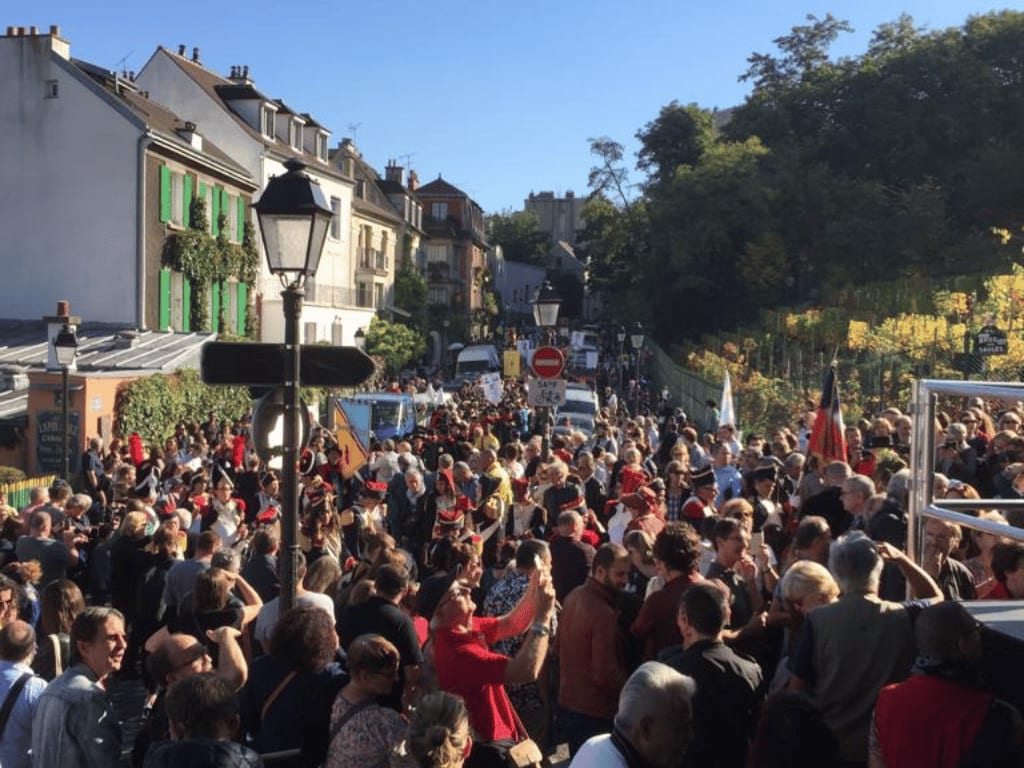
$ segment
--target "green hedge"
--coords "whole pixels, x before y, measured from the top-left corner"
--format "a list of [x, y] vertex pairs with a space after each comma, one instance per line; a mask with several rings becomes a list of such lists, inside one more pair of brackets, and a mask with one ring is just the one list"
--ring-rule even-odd
[[128, 382], [119, 389], [115, 411], [117, 433], [124, 438], [136, 431], [147, 444], [160, 443], [174, 432], [175, 425], [182, 421], [204, 422], [211, 410], [216, 412], [221, 420], [233, 420], [241, 417], [250, 409], [251, 401], [247, 388], [238, 386], [207, 385], [202, 382], [198, 370], [186, 369], [175, 374], [151, 376]]

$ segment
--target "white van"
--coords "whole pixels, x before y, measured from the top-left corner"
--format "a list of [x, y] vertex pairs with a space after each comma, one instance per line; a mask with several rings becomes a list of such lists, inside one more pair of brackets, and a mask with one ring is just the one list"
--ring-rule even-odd
[[458, 354], [455, 371], [455, 379], [475, 379], [478, 375], [491, 372], [500, 372], [502, 368], [501, 358], [496, 347], [489, 345], [474, 345], [463, 348]]
[[557, 409], [556, 417], [564, 413], [570, 413], [583, 414], [595, 418], [599, 410], [599, 403], [597, 395], [590, 387], [584, 384], [570, 383], [566, 385], [565, 403]]

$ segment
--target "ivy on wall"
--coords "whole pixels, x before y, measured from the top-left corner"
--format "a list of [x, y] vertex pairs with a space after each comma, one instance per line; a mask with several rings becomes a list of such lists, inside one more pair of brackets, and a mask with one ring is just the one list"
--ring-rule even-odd
[[[244, 223], [242, 245], [231, 243], [227, 237], [228, 217], [223, 213], [218, 216], [218, 236], [210, 235], [205, 199], [194, 197], [190, 203], [189, 230], [169, 234], [165, 241], [163, 259], [164, 265], [181, 273], [191, 284], [190, 328], [196, 332], [209, 331], [208, 303], [211, 284], [234, 277], [252, 289], [258, 275], [259, 259], [254, 226], [249, 222]], [[257, 330], [255, 314], [251, 305], [247, 303], [245, 334], [252, 338]], [[216, 309], [220, 314], [218, 328], [226, 328], [226, 302], [221, 302]]]
[[123, 438], [136, 431], [147, 444], [161, 444], [166, 437], [173, 435], [177, 422], [203, 422], [211, 410], [216, 412], [221, 420], [235, 420], [248, 412], [251, 402], [248, 389], [240, 386], [207, 385], [202, 382], [198, 370], [184, 369], [174, 374], [150, 376], [125, 383], [119, 388], [115, 406], [115, 432]]

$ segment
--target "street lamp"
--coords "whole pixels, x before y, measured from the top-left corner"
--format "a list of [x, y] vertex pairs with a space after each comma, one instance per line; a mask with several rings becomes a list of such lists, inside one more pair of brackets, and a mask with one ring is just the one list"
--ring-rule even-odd
[[62, 377], [62, 427], [63, 449], [63, 478], [70, 482], [70, 439], [69, 416], [69, 371], [76, 359], [78, 343], [77, 337], [73, 328], [69, 323], [65, 323], [54, 339], [53, 343], [57, 364], [61, 367]]
[[[536, 325], [545, 330], [550, 344], [558, 321], [558, 315], [562, 300], [557, 292], [547, 280], [537, 290], [533, 302], [533, 312]], [[542, 435], [541, 460], [546, 462], [550, 455], [549, 434], [551, 427], [549, 415], [550, 409], [546, 406], [538, 406], [538, 418], [542, 415], [544, 419]]]
[[639, 414], [640, 398], [640, 353], [642, 349], [644, 341], [644, 336], [643, 327], [639, 322], [635, 322], [631, 328], [630, 337], [631, 344], [636, 356], [636, 378], [635, 405], [634, 416]]
[[556, 326], [560, 307], [562, 300], [558, 293], [552, 286], [549, 281], [545, 281], [538, 289], [533, 300], [533, 313], [536, 325], [542, 328], [550, 330]]
[[307, 165], [294, 158], [285, 162], [286, 173], [271, 178], [259, 199], [253, 206], [256, 212], [270, 272], [278, 276], [284, 286], [282, 297], [285, 320], [285, 364], [283, 372], [284, 403], [282, 517], [282, 545], [284, 556], [281, 571], [281, 615], [295, 605], [298, 568], [299, 503], [297, 470], [299, 430], [300, 345], [298, 331], [304, 296], [303, 281], [316, 273], [333, 213], [326, 201], [318, 183], [302, 171]]

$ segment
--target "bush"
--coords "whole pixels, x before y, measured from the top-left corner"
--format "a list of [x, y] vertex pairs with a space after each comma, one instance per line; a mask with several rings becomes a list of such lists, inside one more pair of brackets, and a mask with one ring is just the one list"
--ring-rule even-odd
[[25, 472], [18, 468], [6, 466], [0, 466], [0, 486], [20, 482], [26, 478]]

